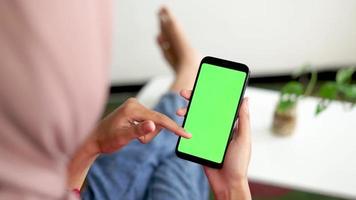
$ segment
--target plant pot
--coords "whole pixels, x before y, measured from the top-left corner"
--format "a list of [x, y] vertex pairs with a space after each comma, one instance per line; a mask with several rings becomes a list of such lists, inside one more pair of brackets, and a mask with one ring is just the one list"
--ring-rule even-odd
[[297, 120], [296, 111], [296, 105], [285, 111], [281, 112], [276, 109], [274, 113], [273, 125], [272, 126], [272, 131], [275, 135], [282, 136], [287, 136], [292, 135], [295, 129]]

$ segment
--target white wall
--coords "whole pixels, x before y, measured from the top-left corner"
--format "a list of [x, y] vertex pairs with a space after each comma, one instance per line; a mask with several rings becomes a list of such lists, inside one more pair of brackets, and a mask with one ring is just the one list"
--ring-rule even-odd
[[356, 64], [356, 0], [251, 0], [247, 1], [237, 0], [179, 0], [174, 1], [152, 0], [116, 0], [114, 8], [114, 46], [111, 79], [114, 84], [126, 84], [147, 81], [151, 76], [171, 73], [161, 56], [155, 41], [158, 30], [157, 12], [160, 5], [164, 3], [168, 5], [178, 17], [183, 25], [193, 45], [204, 55], [211, 55], [245, 63], [250, 66], [253, 76], [292, 72], [298, 66], [305, 63], [315, 64], [319, 68], [324, 68], [343, 65]]

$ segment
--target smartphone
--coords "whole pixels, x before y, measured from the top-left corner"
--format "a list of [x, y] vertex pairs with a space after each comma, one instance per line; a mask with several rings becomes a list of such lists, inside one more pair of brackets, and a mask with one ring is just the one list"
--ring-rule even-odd
[[192, 134], [192, 138], [188, 139], [179, 137], [175, 151], [178, 157], [207, 166], [214, 168], [222, 168], [227, 148], [232, 137], [235, 121], [237, 118], [239, 106], [243, 97], [249, 76], [249, 69], [246, 65], [239, 63], [212, 57], [204, 57], [201, 62], [197, 76], [194, 85], [191, 98], [187, 108], [187, 113], [183, 122], [183, 126], [186, 131]]

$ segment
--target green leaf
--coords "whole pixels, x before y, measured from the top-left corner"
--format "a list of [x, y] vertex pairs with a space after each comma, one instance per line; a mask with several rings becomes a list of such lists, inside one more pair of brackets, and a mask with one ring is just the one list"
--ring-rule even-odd
[[296, 101], [287, 100], [285, 101], [280, 101], [278, 105], [277, 112], [282, 113], [294, 107], [296, 103]]
[[281, 93], [284, 94], [297, 94], [295, 95], [299, 96], [303, 94], [303, 85], [300, 83], [296, 81], [292, 81], [288, 83], [282, 88]]
[[344, 86], [342, 90], [341, 90], [342, 92], [348, 100], [350, 100], [354, 102], [356, 101], [356, 84], [351, 84], [353, 85], [348, 85]]
[[328, 104], [325, 100], [321, 100], [317, 105], [317, 106], [316, 110], [315, 115], [319, 115], [321, 112], [325, 111], [329, 104], [329, 102]]
[[354, 74], [355, 68], [353, 67], [348, 67], [350, 68], [340, 69], [337, 73], [336, 78], [336, 82], [339, 84], [344, 84], [350, 82], [350, 81], [352, 77], [353, 72]]
[[328, 82], [324, 84], [320, 87], [319, 93], [320, 97], [324, 98], [325, 99], [335, 99], [337, 97], [338, 89], [337, 84], [336, 84], [333, 82]]
[[344, 92], [345, 94], [347, 90], [348, 90], [350, 86], [349, 84], [337, 84], [338, 90], [340, 92], [344, 94]]

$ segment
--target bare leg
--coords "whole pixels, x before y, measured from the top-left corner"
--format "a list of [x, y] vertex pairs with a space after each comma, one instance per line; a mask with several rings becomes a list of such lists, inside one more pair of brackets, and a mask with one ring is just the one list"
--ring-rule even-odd
[[[175, 154], [174, 150], [177, 140], [174, 136], [167, 134], [164, 141], [168, 146], [165, 150], [166, 154], [160, 158], [160, 163], [155, 169], [148, 185], [148, 189], [145, 200], [188, 199], [208, 199], [209, 193], [208, 181], [200, 165], [178, 158]], [[177, 21], [168, 9], [164, 7], [159, 12], [161, 27], [161, 32], [158, 40], [166, 60], [169, 62], [176, 74], [176, 78], [171, 87], [171, 91], [179, 92], [182, 89], [190, 89], [192, 88], [199, 64], [199, 58], [198, 54], [189, 44], [186, 37]], [[179, 119], [172, 110], [178, 107], [185, 107], [186, 102], [175, 93], [168, 93], [163, 98], [157, 108], [157, 110], [167, 114], [178, 123], [183, 119]]]
[[165, 7], [162, 7], [159, 12], [160, 29], [161, 31], [157, 37], [157, 41], [161, 49], [163, 55], [174, 71], [176, 76], [174, 81], [170, 90], [178, 92], [182, 89], [192, 89], [200, 61], [200, 57], [197, 51], [193, 48], [191, 46], [181, 26], [169, 9]]

